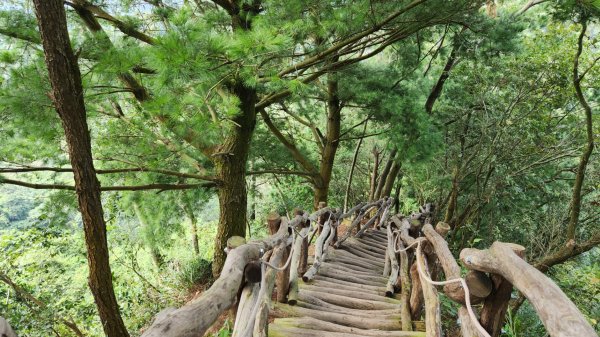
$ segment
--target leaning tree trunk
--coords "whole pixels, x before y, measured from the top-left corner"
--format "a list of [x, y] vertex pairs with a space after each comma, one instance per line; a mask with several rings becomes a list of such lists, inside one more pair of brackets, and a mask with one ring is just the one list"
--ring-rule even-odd
[[379, 158], [380, 152], [376, 150], [378, 148], [374, 147], [372, 152], [374, 157], [374, 165], [373, 170], [371, 174], [370, 180], [369, 201], [374, 201], [375, 197], [377, 182], [379, 163]]
[[217, 175], [221, 183], [218, 193], [220, 208], [220, 213], [217, 234], [215, 242], [214, 257], [212, 268], [213, 276], [218, 277], [226, 257], [224, 251], [227, 239], [233, 236], [245, 237], [246, 231], [247, 198], [246, 187], [246, 169], [250, 143], [256, 122], [256, 113], [255, 109], [256, 97], [256, 89], [249, 88], [240, 83], [233, 86], [231, 90], [240, 100], [240, 114], [233, 120], [234, 122], [225, 139], [213, 154]]
[[120, 337], [129, 335], [122, 320], [112, 284], [112, 275], [109, 263], [109, 253], [107, 245], [106, 226], [103, 216], [103, 211], [100, 194], [100, 187], [93, 164], [90, 135], [88, 129], [80, 71], [71, 47], [64, 8], [62, 0], [34, 0], [35, 9], [44, 51], [50, 82], [52, 87], [51, 96], [62, 123], [74, 176], [75, 186], [80, 211], [82, 215], [86, 243], [89, 272], [89, 286], [94, 297], [105, 334], [109, 337]]
[[396, 147], [391, 152], [389, 156], [388, 160], [384, 168], [379, 177], [379, 179], [374, 195], [374, 200], [379, 200], [382, 196], [382, 191], [385, 184], [388, 178], [391, 169], [394, 162], [397, 151]]
[[380, 194], [379, 197], [380, 198], [386, 197], [390, 197], [394, 184], [400, 172], [401, 168], [401, 164], [397, 162], [394, 162], [387, 177]]

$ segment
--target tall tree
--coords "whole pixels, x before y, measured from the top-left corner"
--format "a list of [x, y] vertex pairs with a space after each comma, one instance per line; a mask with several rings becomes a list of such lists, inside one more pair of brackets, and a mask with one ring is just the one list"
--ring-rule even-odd
[[[206, 1], [188, 2], [172, 7], [153, 2], [157, 15], [150, 6], [115, 0], [101, 6], [85, 0], [67, 2], [92, 34], [77, 35], [82, 65], [90, 66], [89, 89], [86, 102], [100, 113], [90, 125], [105, 139], [124, 140], [98, 144], [97, 159], [101, 159], [115, 181], [132, 181], [127, 173], [140, 172], [162, 183], [126, 186], [128, 190], [216, 188], [220, 203], [220, 221], [215, 246], [214, 275], [218, 274], [225, 258], [223, 250], [228, 236], [245, 235], [247, 199], [245, 183], [249, 149], [257, 121], [257, 111], [265, 112], [272, 105], [299, 92], [323, 76], [334, 79], [337, 71], [379, 54], [389, 46], [427, 27], [458, 21], [469, 20], [481, 5], [480, 1], [464, 0], [447, 7], [443, 1], [410, 1], [373, 3], [366, 1], [337, 3], [317, 2], [312, 3], [265, 1]], [[322, 182], [330, 180], [333, 160], [340, 139], [331, 133], [323, 167], [314, 170]], [[3, 183], [36, 188], [74, 189], [71, 185], [37, 184], [4, 178]], [[0, 30], [0, 34], [32, 43], [39, 43], [28, 34]], [[145, 15], [135, 19], [108, 11], [127, 13], [134, 5]], [[105, 33], [104, 28], [114, 26], [116, 34]], [[328, 184], [321, 183], [318, 190], [327, 192]], [[116, 186], [105, 186], [102, 190], [119, 190]], [[42, 99], [29, 105], [43, 107]], [[338, 115], [339, 109], [330, 109], [332, 116]], [[55, 167], [48, 171], [64, 172]]]
[[89, 272], [88, 282], [96, 303], [105, 333], [110, 337], [125, 337], [129, 336], [121, 316], [113, 287], [106, 233], [106, 228], [100, 194], [100, 185], [95, 172], [92, 156], [90, 136], [86, 116], [81, 77], [77, 60], [71, 47], [63, 2], [59, 0], [34, 0], [35, 9], [44, 51], [48, 74], [52, 88], [51, 95], [54, 105], [63, 125], [69, 156], [73, 170], [75, 185], [79, 207], [82, 216], [86, 241]]

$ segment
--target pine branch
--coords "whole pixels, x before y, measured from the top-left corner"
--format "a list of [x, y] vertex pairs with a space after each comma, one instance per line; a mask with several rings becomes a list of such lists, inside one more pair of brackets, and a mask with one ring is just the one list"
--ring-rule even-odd
[[320, 151], [322, 152], [324, 147], [324, 139], [322, 135], [318, 130], [318, 129], [314, 123], [309, 122], [309, 121], [302, 118], [296, 114], [289, 110], [285, 104], [281, 103], [281, 107], [283, 111], [289, 115], [300, 123], [310, 128], [314, 138], [318, 146]]
[[31, 35], [21, 31], [14, 31], [6, 29], [0, 28], [0, 35], [4, 35], [12, 38], [36, 44], [41, 44], [41, 40], [39, 36], [40, 35]]
[[250, 171], [245, 174], [250, 175], [272, 174], [291, 175], [306, 176], [310, 176], [314, 175], [308, 172], [299, 171], [281, 170], [276, 169], [272, 169], [270, 170], [266, 170]]
[[337, 43], [325, 50], [301, 62], [299, 62], [279, 72], [278, 76], [282, 77], [286, 75], [311, 66], [322, 61], [327, 57], [335, 53], [346, 46], [351, 45], [372, 34], [378, 31], [386, 25], [401, 15], [423, 3], [427, 0], [416, 0], [405, 7], [395, 12], [379, 23], [364, 31]]
[[[205, 182], [207, 183], [189, 184], [152, 184], [142, 185], [120, 186], [107, 186], [99, 188], [102, 191], [130, 191], [153, 190], [158, 190], [162, 191], [167, 190], [179, 190], [205, 188], [213, 188], [218, 186], [218, 184], [214, 182]], [[40, 184], [27, 182], [18, 180], [8, 179], [0, 177], [0, 184], [4, 184], [15, 185], [33, 189], [58, 190], [68, 190], [75, 191], [75, 186], [59, 184]]]
[[535, 263], [534, 267], [543, 272], [547, 272], [551, 267], [565, 262], [570, 259], [590, 250], [600, 245], [600, 232], [597, 232], [587, 240], [580, 243], [576, 243], [575, 240], [569, 240], [561, 249], [554, 253], [544, 257]]
[[[184, 178], [189, 178], [217, 182], [216, 177], [193, 174], [161, 169], [157, 169], [142, 167], [136, 167], [134, 168], [101, 169], [96, 170], [96, 174], [112, 174], [119, 173], [142, 172], [147, 172], [156, 173]], [[17, 168], [11, 167], [6, 168], [0, 168], [0, 173], [18, 173], [37, 172], [41, 172], [72, 173], [72, 168], [42, 167], [21, 167]]]
[[550, 0], [531, 0], [517, 12], [513, 15], [518, 16], [524, 13], [533, 7], [539, 4], [549, 1]]

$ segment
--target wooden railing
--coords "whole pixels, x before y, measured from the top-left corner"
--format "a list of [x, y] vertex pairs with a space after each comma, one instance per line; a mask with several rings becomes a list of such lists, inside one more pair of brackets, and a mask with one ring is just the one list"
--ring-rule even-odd
[[[277, 302], [295, 305], [299, 299], [298, 284], [299, 276], [308, 283], [319, 273], [327, 275], [327, 257], [332, 254], [341, 262], [350, 251], [354, 255], [353, 264], [379, 264], [383, 269], [382, 279], [387, 280], [385, 296], [394, 297], [399, 293], [401, 326], [406, 332], [413, 329], [413, 321], [418, 320], [424, 311], [426, 335], [432, 337], [442, 336], [441, 308], [437, 285], [446, 296], [459, 304], [458, 314], [462, 337], [498, 336], [503, 324], [513, 286], [530, 300], [551, 336], [596, 336], [594, 331], [574, 305], [554, 283], [524, 260], [524, 248], [518, 245], [496, 242], [488, 250], [464, 249], [459, 258], [468, 270], [464, 277], [445, 240], [450, 228], [445, 222], [432, 226], [433, 206], [426, 205], [410, 216], [390, 215], [394, 200], [386, 198], [370, 203], [361, 203], [345, 213], [337, 209], [325, 207], [311, 214], [299, 210], [291, 221], [284, 217], [270, 220], [271, 236], [265, 239], [231, 244], [222, 274], [202, 296], [178, 309], [170, 309], [159, 314], [152, 325], [142, 337], [202, 336], [223, 312], [235, 305], [236, 315], [233, 337], [267, 336], [269, 310], [286, 310], [284, 306], [271, 304], [275, 289]], [[356, 240], [369, 230], [385, 228], [387, 239], [385, 263], [367, 258], [372, 256], [366, 239]], [[345, 232], [337, 238], [338, 227], [343, 220], [353, 217]], [[316, 235], [311, 267], [307, 248]], [[339, 279], [353, 280], [352, 274], [343, 275], [337, 269]], [[473, 308], [471, 304], [482, 304], [480, 311]]]
[[[349, 231], [358, 226], [359, 231], [375, 223], [381, 216], [383, 211], [381, 205], [390, 203], [387, 199], [368, 204], [362, 203], [345, 213], [333, 208], [324, 207], [310, 215], [300, 210], [290, 222], [287, 218], [270, 219], [270, 228], [277, 232], [265, 239], [253, 241], [240, 245], [236, 243], [229, 247], [228, 255], [220, 277], [215, 282], [202, 296], [178, 309], [166, 309], [157, 315], [152, 325], [143, 333], [142, 337], [202, 336], [221, 314], [236, 304], [236, 318], [233, 336], [266, 336], [266, 328], [271, 298], [277, 279], [290, 280], [284, 284], [277, 284], [277, 297], [280, 302], [288, 302], [293, 305], [297, 301], [298, 289], [298, 274], [308, 281], [317, 273], [331, 246], [336, 244], [338, 224], [344, 219], [356, 214], [355, 221]], [[314, 262], [308, 270], [302, 270], [308, 259], [308, 246], [315, 234], [319, 234], [315, 244]], [[360, 224], [361, 220], [369, 215], [372, 211], [377, 211], [366, 224]], [[341, 239], [346, 240], [350, 234]]]
[[[431, 224], [431, 214], [425, 206], [421, 212], [407, 217], [393, 216], [387, 224], [388, 242], [388, 251], [394, 251], [387, 256], [392, 266], [390, 276], [392, 286], [401, 288], [403, 319], [408, 316], [405, 308], [409, 306], [412, 319], [419, 317], [424, 306], [427, 337], [442, 336], [441, 313], [440, 303], [436, 285], [443, 285], [442, 291], [448, 297], [460, 305], [458, 313], [463, 337], [482, 336], [499, 336], [502, 328], [513, 287], [520, 291], [532, 304], [551, 337], [575, 336], [588, 337], [597, 336], [594, 330], [575, 306], [554, 282], [524, 260], [525, 248], [516, 244], [496, 242], [487, 250], [463, 249], [460, 254], [460, 260], [469, 271], [463, 278], [458, 264], [451, 253], [445, 240], [449, 227], [446, 223], [437, 223], [435, 230]], [[399, 253], [401, 270], [399, 279], [394, 283], [396, 253]], [[483, 303], [478, 314], [470, 305], [475, 303]], [[411, 262], [410, 276], [404, 271]], [[407, 287], [411, 287], [411, 296], [407, 295]], [[445, 278], [442, 282], [442, 271]]]

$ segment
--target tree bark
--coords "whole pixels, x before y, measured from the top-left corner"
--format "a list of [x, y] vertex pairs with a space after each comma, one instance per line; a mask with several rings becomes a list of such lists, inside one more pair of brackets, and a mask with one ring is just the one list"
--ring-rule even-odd
[[391, 152], [387, 161], [386, 165], [381, 173], [375, 192], [374, 197], [374, 199], [379, 199], [381, 198], [381, 194], [384, 185], [390, 172], [392, 166], [397, 152], [397, 148], [394, 148]]
[[394, 184], [400, 172], [401, 168], [401, 164], [396, 162], [394, 162], [386, 179], [386, 181], [379, 196], [379, 198], [386, 197], [390, 197]]
[[52, 87], [51, 96], [63, 126], [70, 160], [73, 170], [76, 191], [80, 211], [82, 215], [86, 243], [89, 272], [88, 283], [95, 300], [105, 334], [109, 337], [129, 336], [121, 317], [112, 283], [112, 275], [109, 263], [109, 253], [107, 243], [106, 228], [100, 194], [100, 185], [95, 172], [92, 156], [90, 135], [88, 129], [80, 71], [71, 47], [63, 2], [59, 0], [33, 0], [44, 51], [50, 82]]
[[374, 201], [375, 199], [375, 193], [377, 184], [378, 170], [380, 162], [379, 159], [380, 152], [379, 151], [378, 152], [376, 147], [374, 147], [373, 150], [374, 161], [374, 165], [373, 170], [371, 175], [370, 184], [369, 201]]
[[220, 208], [219, 221], [215, 243], [214, 256], [212, 267], [214, 277], [218, 277], [225, 260], [224, 250], [228, 237], [237, 236], [245, 237], [246, 231], [247, 198], [246, 187], [246, 171], [250, 144], [256, 122], [256, 115], [255, 106], [257, 97], [255, 89], [247, 87], [241, 83], [235, 83], [231, 89], [231, 93], [238, 97], [240, 101], [240, 113], [233, 120], [233, 124], [225, 139], [216, 150], [213, 156], [218, 179], [222, 182], [218, 192]]

